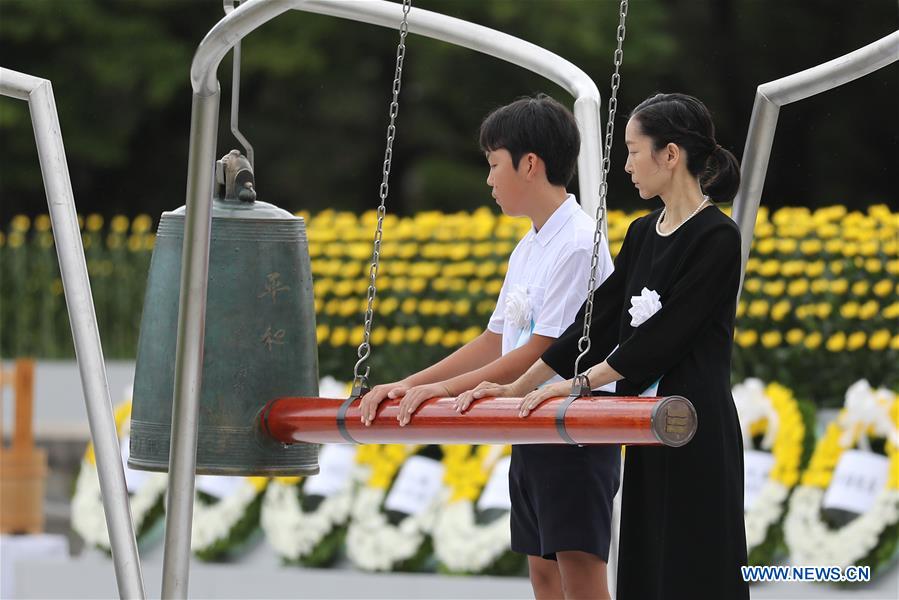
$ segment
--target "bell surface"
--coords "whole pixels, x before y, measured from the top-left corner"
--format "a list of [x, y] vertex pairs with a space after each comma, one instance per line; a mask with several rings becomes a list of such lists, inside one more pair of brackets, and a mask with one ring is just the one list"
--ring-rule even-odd
[[[202, 384], [199, 407], [196, 474], [262, 476], [310, 475], [318, 473], [318, 444], [280, 445], [263, 434], [258, 425], [258, 414], [269, 400], [283, 395], [318, 395], [318, 364], [312, 278], [304, 220], [265, 202], [239, 202], [213, 199]], [[145, 470], [168, 472], [185, 208], [162, 214], [151, 260], [139, 338], [131, 420], [129, 467]]]

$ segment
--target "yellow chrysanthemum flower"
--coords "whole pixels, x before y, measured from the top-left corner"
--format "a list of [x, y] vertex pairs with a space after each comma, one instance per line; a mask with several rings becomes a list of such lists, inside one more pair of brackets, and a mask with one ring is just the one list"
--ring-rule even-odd
[[786, 300], [780, 300], [772, 306], [770, 314], [772, 319], [777, 322], [781, 321], [790, 313], [791, 307], [791, 303]]
[[772, 277], [778, 274], [780, 270], [781, 266], [780, 261], [774, 259], [770, 259], [763, 262], [759, 269], [760, 274], [765, 277]]
[[843, 249], [843, 240], [839, 238], [835, 238], [833, 239], [829, 239], [825, 242], [824, 247], [826, 253], [831, 254], [839, 254]]
[[348, 330], [344, 327], [339, 326], [334, 328], [329, 337], [328, 340], [331, 346], [337, 347], [342, 346], [346, 344], [348, 340]]
[[430, 346], [434, 346], [439, 345], [444, 335], [444, 333], [442, 329], [438, 327], [430, 327], [426, 332], [424, 337], [424, 341], [425, 345]]
[[424, 335], [424, 331], [421, 327], [416, 325], [408, 328], [405, 332], [405, 339], [407, 343], [411, 344], [415, 344], [419, 343], [422, 339]]
[[823, 338], [822, 334], [816, 331], [810, 333], [805, 337], [804, 344], [807, 349], [811, 350], [815, 350], [821, 345]]
[[842, 260], [834, 260], [829, 263], [828, 268], [831, 273], [835, 275], [840, 275], [844, 270], [845, 266], [845, 262]]
[[50, 231], [51, 227], [51, 223], [49, 215], [45, 214], [39, 214], [35, 219], [34, 224], [35, 230], [42, 233]]
[[11, 221], [11, 228], [13, 232], [24, 233], [28, 232], [31, 222], [29, 217], [25, 215], [17, 214]]
[[777, 298], [783, 294], [786, 286], [784, 280], [778, 279], [778, 280], [767, 282], [763, 285], [763, 293], [771, 298]]
[[371, 330], [370, 340], [371, 344], [375, 346], [379, 346], [384, 343], [387, 339], [388, 331], [386, 327], [382, 326], [378, 326]]
[[868, 347], [874, 351], [880, 351], [885, 350], [888, 346], [891, 338], [889, 329], [880, 329], [873, 333], [868, 340]]
[[811, 283], [810, 287], [812, 294], [819, 295], [825, 293], [829, 289], [830, 285], [828, 280], [824, 279], [814, 279]]
[[759, 239], [757, 244], [755, 244], [755, 250], [760, 254], [766, 255], [772, 253], [777, 246], [777, 242], [772, 238], [763, 238]]
[[404, 329], [400, 326], [395, 326], [391, 328], [387, 334], [386, 338], [388, 343], [394, 345], [400, 345], [404, 343], [405, 337], [405, 333]]
[[806, 275], [811, 278], [820, 277], [824, 273], [825, 267], [825, 262], [821, 260], [819, 260], [812, 262], [806, 264], [805, 271]]
[[803, 295], [807, 293], [810, 287], [808, 279], [801, 278], [791, 281], [787, 287], [787, 294], [792, 297]]
[[122, 215], [117, 215], [112, 218], [110, 224], [111, 230], [115, 233], [119, 234], [123, 234], [127, 232], [130, 226], [129, 220], [126, 216]]
[[132, 221], [131, 228], [133, 233], [143, 234], [149, 232], [152, 226], [153, 220], [148, 214], [140, 214]]
[[769, 308], [768, 302], [764, 300], [754, 300], [750, 302], [748, 309], [748, 315], [753, 318], [759, 318], [767, 316]]
[[781, 342], [782, 338], [781, 333], [775, 330], [771, 330], [764, 333], [761, 337], [761, 342], [763, 347], [768, 348], [773, 348], [779, 346]]
[[865, 346], [867, 340], [867, 336], [864, 332], [860, 331], [856, 331], [849, 335], [846, 343], [848, 350], [853, 351], [857, 350]]
[[743, 330], [736, 333], [736, 341], [739, 346], [748, 348], [754, 346], [758, 341], [758, 335], [756, 331], [752, 330]]
[[744, 288], [747, 292], [755, 294], [761, 290], [762, 285], [762, 281], [757, 278], [747, 278], [744, 283]]
[[830, 289], [831, 293], [839, 295], [844, 294], [848, 289], [848, 281], [845, 279], [833, 279], [830, 284]]
[[872, 318], [878, 314], [880, 308], [878, 303], [873, 300], [869, 300], [860, 306], [859, 311], [859, 318], [863, 320], [868, 320]]
[[826, 349], [831, 352], [838, 352], [843, 351], [846, 347], [846, 335], [842, 332], [837, 332], [829, 337], [826, 343]]
[[895, 319], [899, 318], [899, 302], [895, 302], [883, 308], [882, 315], [887, 319]]
[[818, 239], [809, 239], [803, 240], [800, 244], [800, 250], [802, 254], [807, 256], [816, 255], [820, 253], [823, 247], [822, 242]]
[[873, 293], [877, 296], [883, 298], [890, 294], [893, 289], [893, 283], [888, 279], [882, 279], [875, 284], [872, 289]]
[[859, 304], [854, 301], [850, 301], [843, 304], [840, 308], [840, 314], [843, 318], [848, 319], [853, 319], [858, 316], [859, 308]]
[[795, 346], [801, 344], [804, 338], [804, 333], [801, 329], [793, 328], [788, 331], [785, 337], [788, 344]]
[[453, 348], [459, 345], [459, 332], [453, 330], [445, 332], [446, 333], [441, 341], [442, 345], [447, 348]]

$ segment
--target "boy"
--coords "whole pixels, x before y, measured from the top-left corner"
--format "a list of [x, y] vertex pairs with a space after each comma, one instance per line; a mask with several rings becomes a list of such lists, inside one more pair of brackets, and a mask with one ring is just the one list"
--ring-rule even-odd
[[[511, 382], [523, 373], [573, 321], [587, 294], [595, 223], [565, 190], [575, 171], [580, 142], [575, 118], [564, 106], [542, 93], [534, 98], [523, 98], [490, 113], [481, 124], [479, 142], [490, 166], [487, 182], [498, 205], [507, 216], [528, 216], [533, 226], [514, 249], [495, 310], [483, 334], [434, 365], [397, 382], [375, 386], [361, 401], [362, 421], [368, 426], [376, 416], [377, 406], [386, 398], [402, 398], [398, 418], [402, 426], [409, 423], [416, 408], [428, 398], [458, 395], [484, 381]], [[514, 446], [510, 474], [510, 494], [512, 501], [512, 550], [528, 554], [529, 572], [536, 597], [606, 596], [605, 565], [608, 554], [612, 498], [618, 485], [619, 448], [524, 445]], [[597, 269], [597, 287], [613, 269], [607, 244], [602, 244]], [[574, 508], [567, 501], [561, 510], [555, 509], [557, 494], [566, 494], [581, 499]], [[603, 488], [598, 496], [588, 487], [595, 484]], [[565, 480], [552, 483], [553, 473]]]

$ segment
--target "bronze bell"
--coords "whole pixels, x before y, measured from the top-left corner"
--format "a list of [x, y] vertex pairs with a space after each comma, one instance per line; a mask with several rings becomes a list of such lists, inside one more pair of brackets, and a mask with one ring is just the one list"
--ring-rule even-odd
[[[286, 447], [267, 438], [258, 428], [258, 414], [269, 400], [283, 395], [318, 395], [318, 364], [312, 278], [304, 220], [268, 203], [256, 201], [255, 180], [249, 161], [235, 149], [216, 163], [216, 191], [213, 201], [202, 384], [200, 399], [196, 473], [216, 475], [310, 475], [318, 472], [318, 444], [299, 444]], [[132, 407], [129, 466], [140, 470], [168, 471], [174, 382], [174, 374], [185, 207], [162, 214], [151, 260], [139, 338]]]

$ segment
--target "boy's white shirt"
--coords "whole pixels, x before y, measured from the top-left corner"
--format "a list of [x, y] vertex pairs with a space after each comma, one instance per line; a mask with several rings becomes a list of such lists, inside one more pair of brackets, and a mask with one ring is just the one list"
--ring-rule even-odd
[[[494, 312], [488, 323], [488, 330], [502, 335], [502, 355], [526, 343], [532, 333], [556, 339], [572, 322], [587, 296], [595, 226], [595, 221], [581, 209], [573, 195], [569, 194], [564, 202], [549, 218], [538, 232], [532, 228], [519, 242], [510, 257], [507, 271]], [[596, 283], [597, 288], [611, 273], [614, 269], [607, 242], [603, 238], [598, 259]], [[598, 389], [614, 391], [614, 383]], [[562, 381], [558, 375], [546, 382]]]

